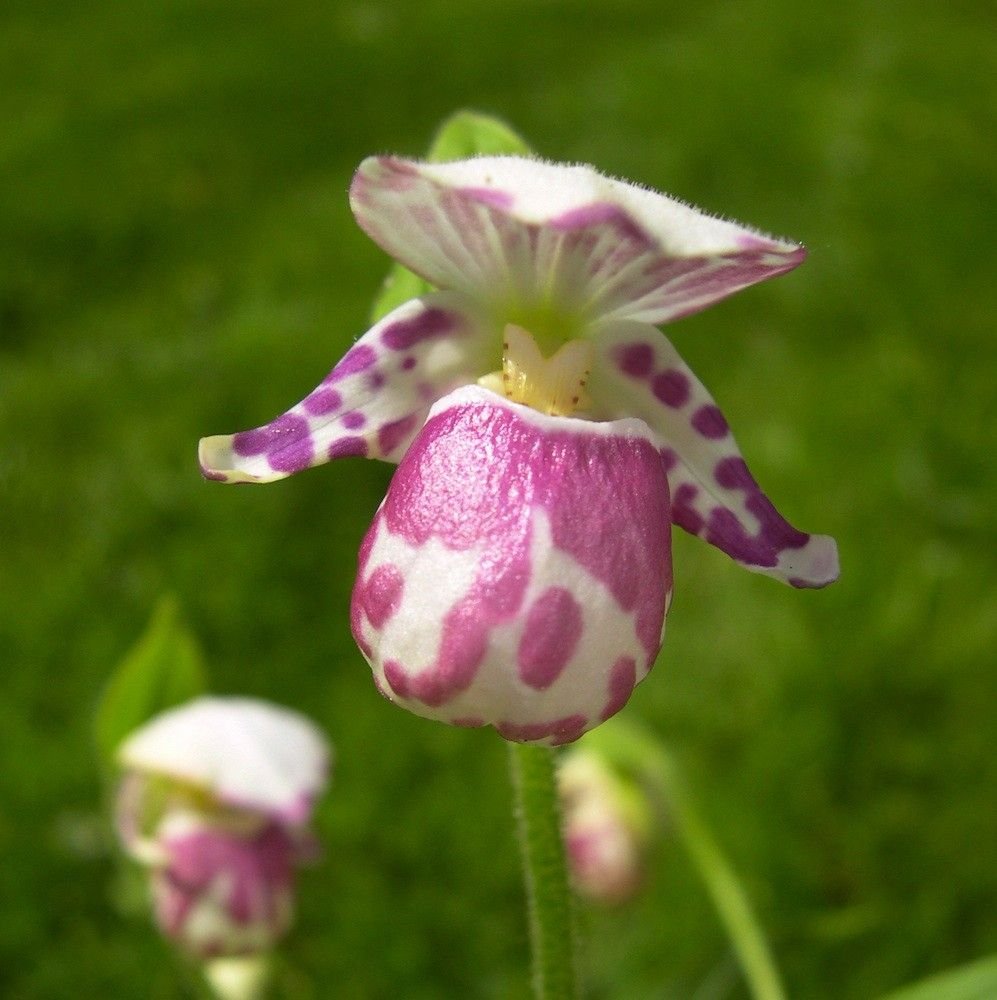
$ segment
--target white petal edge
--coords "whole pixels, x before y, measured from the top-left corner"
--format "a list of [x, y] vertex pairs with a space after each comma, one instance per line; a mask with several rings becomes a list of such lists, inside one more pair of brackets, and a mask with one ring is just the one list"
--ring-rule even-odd
[[694, 312], [747, 286], [793, 269], [805, 258], [806, 251], [798, 245], [710, 215], [669, 196], [601, 175], [590, 166], [557, 164], [520, 157], [484, 157], [438, 165], [387, 157], [374, 157], [361, 163], [351, 189], [351, 205], [359, 225], [388, 253], [439, 287], [458, 289], [497, 305], [550, 303], [586, 318], [629, 318], [658, 324]]
[[175, 779], [204, 789], [227, 805], [253, 810], [288, 824], [303, 824], [308, 821], [315, 800], [327, 785], [333, 757], [332, 748], [322, 731], [311, 721], [295, 711], [260, 700], [246, 698], [205, 696], [160, 714], [129, 736], [120, 747], [117, 760], [127, 770]]

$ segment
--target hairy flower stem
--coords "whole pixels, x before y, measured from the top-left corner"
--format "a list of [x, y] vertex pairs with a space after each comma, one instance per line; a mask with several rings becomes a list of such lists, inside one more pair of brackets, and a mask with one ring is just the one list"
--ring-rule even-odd
[[554, 752], [548, 748], [509, 743], [517, 823], [528, 900], [534, 994], [537, 1000], [574, 1000], [578, 995], [575, 962], [575, 939], [573, 901], [568, 881], [555, 776]]

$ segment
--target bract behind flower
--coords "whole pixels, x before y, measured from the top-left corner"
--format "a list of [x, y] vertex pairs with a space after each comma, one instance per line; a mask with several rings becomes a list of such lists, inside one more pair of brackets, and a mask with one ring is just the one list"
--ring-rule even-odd
[[352, 606], [352, 629], [383, 694], [418, 714], [461, 726], [494, 725], [506, 739], [557, 744], [569, 742], [622, 708], [636, 683], [647, 674], [660, 647], [671, 582], [668, 488], [661, 457], [646, 426], [637, 420], [596, 423], [544, 415], [478, 387], [463, 387], [439, 402], [402, 461], [363, 544]]

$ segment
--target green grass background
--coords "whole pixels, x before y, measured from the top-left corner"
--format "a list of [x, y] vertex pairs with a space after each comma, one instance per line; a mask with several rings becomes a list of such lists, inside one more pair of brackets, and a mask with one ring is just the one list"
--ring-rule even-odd
[[[284, 950], [287, 996], [353, 998], [524, 997], [526, 946], [502, 744], [492, 733], [455, 731], [411, 717], [379, 698], [348, 632], [346, 612], [357, 545], [391, 475], [387, 466], [350, 459], [263, 489], [228, 489], [200, 481], [193, 458], [197, 437], [266, 421], [310, 389], [359, 333], [388, 260], [352, 223], [345, 194], [353, 168], [369, 152], [421, 153], [440, 119], [465, 104], [507, 117], [544, 156], [586, 161], [807, 244], [812, 256], [802, 269], [677, 324], [668, 332], [723, 405], [758, 479], [794, 523], [838, 537], [844, 574], [834, 589], [799, 593], [743, 572], [707, 546], [675, 533], [676, 596], [663, 655], [627, 711], [668, 740], [757, 904], [794, 998], [860, 999], [997, 949], [995, 694], [994, 352], [994, 12], [988, 3], [850, 0], [815, 6], [780, 0], [669, 2], [256, 2], [5, 2], [0, 9], [0, 653], [0, 975], [11, 998], [184, 996], [171, 957], [145, 924], [114, 905], [115, 864], [100, 827], [100, 787], [90, 737], [91, 714], [106, 677], [140, 632], [161, 593], [176, 593], [207, 652], [216, 690], [265, 696], [311, 713], [339, 746], [336, 784], [317, 817], [327, 857], [301, 880], [299, 924]], [[719, 926], [678, 844], [666, 838], [654, 854], [648, 891], [630, 910], [585, 913], [589, 996], [614, 1000], [745, 997]]]

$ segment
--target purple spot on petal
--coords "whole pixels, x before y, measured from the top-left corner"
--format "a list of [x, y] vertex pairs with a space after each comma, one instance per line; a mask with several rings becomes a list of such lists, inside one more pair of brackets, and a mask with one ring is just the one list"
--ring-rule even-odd
[[289, 443], [303, 437], [307, 438], [310, 433], [308, 421], [302, 416], [291, 413], [286, 413], [272, 422], [266, 429], [270, 439], [266, 449], [268, 453], [272, 453], [284, 447]]
[[364, 438], [357, 436], [353, 436], [337, 439], [328, 447], [327, 454], [329, 459], [345, 457], [366, 457], [368, 450], [368, 444]]
[[327, 377], [326, 383], [337, 382], [349, 376], [365, 371], [375, 363], [377, 356], [375, 350], [368, 344], [358, 344], [351, 349], [341, 360]]
[[319, 388], [304, 400], [303, 407], [308, 413], [314, 416], [320, 416], [333, 412], [338, 409], [342, 401], [341, 395], [334, 388]]
[[243, 457], [267, 454], [269, 464], [275, 471], [295, 472], [307, 467], [311, 462], [314, 453], [308, 421], [298, 414], [286, 413], [266, 426], [235, 435], [233, 439], [233, 451]]
[[369, 662], [372, 658], [372, 649], [364, 635], [366, 619], [366, 612], [363, 605], [364, 590], [363, 583], [365, 572], [373, 547], [376, 536], [377, 518], [374, 522], [362, 541], [358, 556], [358, 567], [356, 581], [351, 598], [350, 609], [350, 619], [352, 635]]
[[680, 371], [673, 369], [669, 369], [658, 374], [653, 378], [651, 386], [653, 394], [660, 401], [671, 408], [678, 408], [682, 406], [688, 401], [690, 394], [690, 383], [688, 377]]
[[381, 453], [386, 456], [390, 455], [400, 444], [406, 441], [416, 426], [417, 418], [415, 414], [412, 414], [382, 426], [378, 431], [378, 443]]
[[585, 730], [588, 720], [585, 715], [576, 714], [545, 722], [520, 724], [511, 722], [498, 722], [495, 727], [502, 737], [508, 740], [518, 742], [532, 742], [544, 740], [550, 740], [551, 745], [560, 745], [571, 742], [579, 738]]
[[479, 617], [479, 609], [472, 599], [457, 605], [444, 618], [439, 654], [435, 664], [412, 679], [411, 695], [431, 707], [438, 707], [470, 686], [487, 652], [490, 625]]
[[677, 465], [679, 461], [679, 457], [676, 451], [670, 447], [663, 447], [660, 452], [664, 468], [666, 473], [672, 471]]
[[417, 365], [417, 359], [413, 356], [406, 356], [402, 362], [401, 367], [403, 371], [410, 371]]
[[519, 676], [526, 684], [538, 690], [546, 690], [558, 679], [574, 653], [583, 630], [583, 623], [581, 607], [568, 589], [561, 587], [551, 587], [544, 591], [530, 607], [517, 653]]
[[768, 498], [759, 490], [756, 494], [745, 499], [747, 508], [761, 523], [761, 535], [765, 542], [781, 550], [802, 548], [810, 541], [810, 535], [795, 528], [782, 518]]
[[373, 391], [376, 391], [382, 388], [385, 384], [386, 380], [384, 374], [378, 371], [374, 371], [368, 377], [368, 388]]
[[690, 505], [698, 493], [697, 487], [688, 483], [681, 483], [672, 497], [671, 513], [673, 522], [691, 534], [697, 535], [702, 531], [704, 524], [704, 518]]
[[636, 683], [636, 661], [631, 657], [623, 656], [615, 662], [611, 671], [608, 683], [608, 699], [600, 715], [600, 719], [604, 721], [617, 713], [625, 706], [633, 691]]
[[713, 440], [718, 440], [726, 437], [729, 432], [729, 427], [726, 420], [718, 407], [711, 404], [701, 406], [694, 414], [691, 421], [693, 428], [706, 438]]
[[378, 567], [364, 584], [360, 597], [362, 607], [370, 622], [376, 629], [380, 629], [397, 610], [401, 602], [404, 579], [399, 569], [392, 564], [387, 563]]
[[718, 462], [714, 471], [714, 478], [721, 487], [728, 489], [738, 489], [753, 491], [758, 489], [757, 484], [743, 459], [736, 455], [727, 457]]
[[263, 427], [235, 434], [232, 441], [232, 449], [235, 454], [244, 457], [256, 456], [266, 452], [270, 441], [269, 427]]
[[547, 222], [548, 227], [557, 231], [567, 231], [608, 224], [615, 228], [620, 238], [644, 244], [650, 243], [648, 237], [632, 217], [617, 205], [610, 202], [597, 202], [571, 210]]
[[749, 535], [742, 524], [731, 510], [715, 506], [710, 512], [704, 537], [711, 544], [716, 546], [736, 560], [749, 564], [770, 568], [775, 566], [778, 561], [777, 552], [759, 537]]
[[470, 200], [484, 204], [494, 208], [506, 210], [512, 207], [514, 199], [511, 193], [506, 191], [487, 187], [464, 187], [457, 190], [457, 194]]
[[456, 318], [454, 314], [439, 308], [430, 308], [411, 319], [394, 322], [387, 326], [381, 334], [382, 342], [389, 348], [397, 351], [409, 349], [419, 342], [451, 332], [456, 327]]
[[355, 430], [364, 426], [366, 422], [366, 418], [363, 413], [356, 411], [350, 411], [342, 416], [342, 423], [348, 429]]
[[308, 468], [312, 463], [314, 456], [314, 446], [310, 435], [294, 441], [271, 452], [266, 459], [273, 470], [289, 473], [294, 473]]
[[409, 678], [401, 664], [394, 660], [389, 660], [384, 663], [384, 671], [385, 679], [393, 692], [397, 695], [404, 698], [409, 696], [410, 691], [409, 682]]
[[617, 364], [623, 372], [635, 378], [645, 378], [649, 376], [654, 366], [655, 356], [652, 346], [646, 343], [634, 343], [617, 348], [615, 353]]

